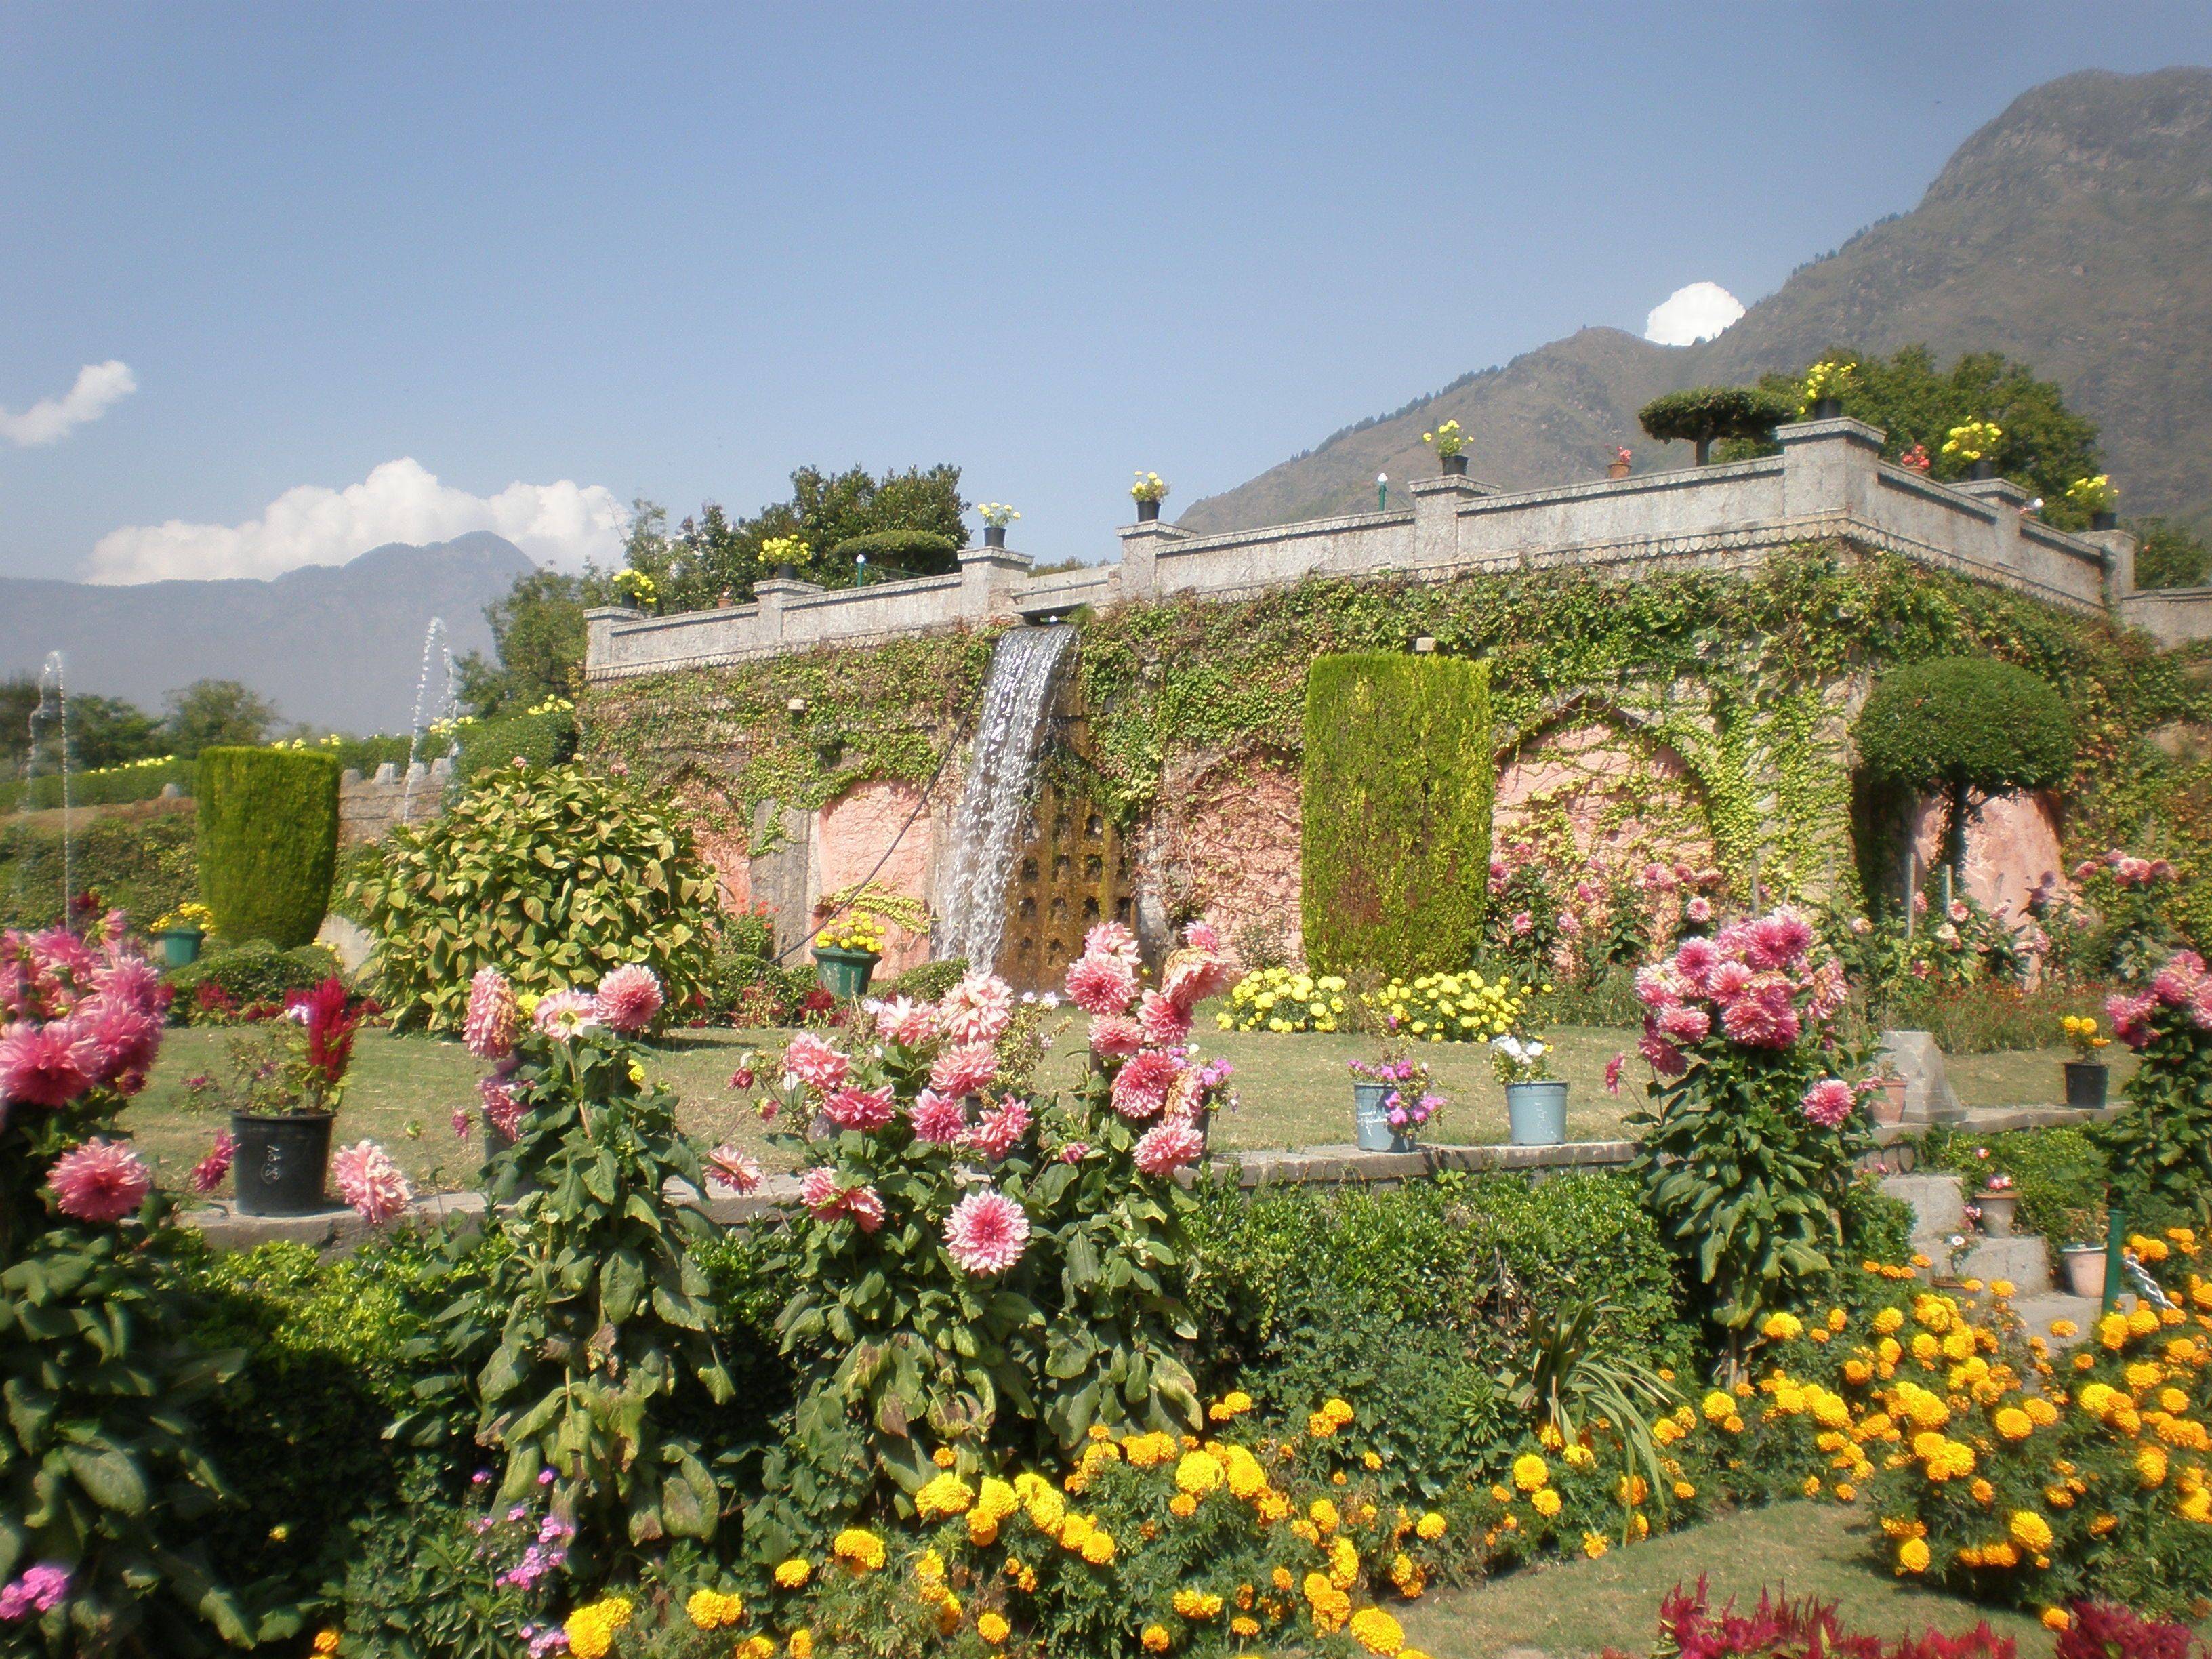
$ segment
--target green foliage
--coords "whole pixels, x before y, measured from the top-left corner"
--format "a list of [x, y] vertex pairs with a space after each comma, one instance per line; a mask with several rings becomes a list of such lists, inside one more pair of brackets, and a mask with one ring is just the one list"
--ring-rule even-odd
[[[121, 763], [104, 769], [71, 772], [66, 781], [69, 803], [73, 808], [143, 801], [158, 798], [166, 786], [175, 783], [184, 795], [192, 794], [196, 765], [189, 760], [170, 759], [157, 764]], [[50, 810], [64, 805], [64, 779], [58, 770], [42, 769], [35, 775], [16, 781], [0, 783], [0, 811], [19, 809]]]
[[1649, 436], [1659, 441], [1687, 441], [1694, 444], [1696, 465], [1706, 465], [1713, 441], [1722, 439], [1766, 439], [1775, 427], [1796, 418], [1795, 400], [1749, 387], [1706, 386], [1669, 392], [1655, 398], [1638, 411], [1639, 423]]
[[[325, 945], [311, 944], [284, 951], [264, 939], [253, 939], [234, 947], [204, 951], [197, 961], [163, 975], [174, 994], [171, 1016], [188, 1024], [224, 1023], [226, 1017], [258, 1004], [281, 1004], [289, 992], [307, 988], [341, 971], [337, 957]], [[227, 1010], [201, 991], [204, 985], [216, 986], [233, 1006]]]
[[266, 939], [283, 950], [312, 941], [326, 911], [337, 848], [339, 767], [320, 753], [261, 749], [220, 748], [204, 751], [199, 757], [198, 806], [200, 882], [203, 896], [216, 915], [216, 931], [227, 940]]
[[1654, 1364], [1620, 1343], [1612, 1327], [1620, 1310], [1592, 1299], [1565, 1302], [1549, 1319], [1531, 1322], [1527, 1368], [1507, 1391], [1507, 1401], [1525, 1417], [1550, 1430], [1563, 1445], [1584, 1442], [1607, 1427], [1618, 1435], [1628, 1473], [1640, 1474], [1653, 1492], [1664, 1492], [1668, 1481], [1664, 1455], [1654, 1435], [1654, 1423], [1680, 1405], [1680, 1393]]
[[2138, 1066], [2124, 1089], [2127, 1106], [2116, 1118], [2094, 1127], [2092, 1136], [2110, 1164], [2112, 1202], [2141, 1226], [2170, 1215], [2184, 1215], [2201, 1223], [2212, 1207], [2212, 1029], [2191, 1017], [2187, 988], [2207, 983], [2201, 965], [2191, 975], [2179, 956], [2159, 977], [2156, 989], [2142, 994], [2140, 1019], [2133, 1028], [2115, 1020], [2115, 1033], [2137, 1052]]
[[886, 580], [885, 571], [912, 576], [951, 573], [958, 568], [957, 556], [965, 539], [924, 530], [896, 530], [873, 532], [845, 539], [830, 549], [831, 562], [852, 565], [857, 573], [859, 558], [866, 557], [872, 580]]
[[2110, 1171], [2106, 1154], [2089, 1129], [2072, 1127], [2044, 1127], [1979, 1137], [1941, 1126], [1929, 1131], [1922, 1142], [1922, 1159], [1927, 1166], [1954, 1171], [1967, 1178], [1967, 1192], [1997, 1174], [2010, 1176], [2019, 1198], [2017, 1227], [2021, 1232], [2043, 1237], [2054, 1247], [2070, 1242], [2102, 1242], [2106, 1192]]
[[170, 695], [166, 724], [168, 751], [185, 758], [196, 758], [211, 746], [255, 746], [265, 741], [278, 716], [275, 707], [238, 680], [201, 679]]
[[595, 571], [580, 576], [542, 568], [519, 576], [507, 593], [484, 608], [495, 641], [491, 658], [472, 651], [457, 660], [459, 700], [468, 712], [484, 720], [521, 711], [554, 698], [574, 699], [582, 687], [586, 647], [585, 609], [589, 605], [617, 602], [605, 579]]
[[1308, 679], [1302, 854], [1304, 934], [1308, 959], [1319, 972], [1405, 975], [1461, 968], [1472, 961], [1481, 938], [1490, 850], [1490, 817], [1494, 781], [1487, 668], [1445, 656], [1377, 653], [1323, 656], [1313, 663]]
[[348, 890], [378, 944], [369, 969], [373, 990], [398, 1023], [444, 1031], [459, 1029], [472, 975], [482, 966], [500, 967], [523, 993], [592, 986], [617, 965], [641, 962], [659, 976], [671, 1007], [682, 1007], [702, 986], [712, 959], [715, 887], [687, 828], [634, 787], [574, 768], [498, 770], [463, 793], [441, 818], [417, 827], [402, 826], [385, 839], [380, 861]]
[[566, 764], [575, 754], [578, 734], [573, 713], [564, 709], [551, 709], [543, 713], [518, 713], [460, 727], [459, 734], [459, 748], [456, 769], [464, 782], [473, 782], [489, 771], [522, 761], [531, 767], [544, 769]]
[[2212, 581], [2212, 550], [2201, 537], [2164, 518], [2147, 517], [2127, 520], [2127, 527], [2140, 539], [2136, 561], [2136, 579], [2138, 588], [2190, 587]]
[[[198, 896], [195, 821], [190, 811], [161, 809], [136, 813], [105, 813], [75, 823], [70, 851], [68, 885], [79, 893], [93, 890], [107, 904], [122, 907], [134, 918], [151, 920]], [[0, 926], [35, 928], [58, 924], [64, 911], [64, 848], [58, 817], [43, 823], [0, 823]]]

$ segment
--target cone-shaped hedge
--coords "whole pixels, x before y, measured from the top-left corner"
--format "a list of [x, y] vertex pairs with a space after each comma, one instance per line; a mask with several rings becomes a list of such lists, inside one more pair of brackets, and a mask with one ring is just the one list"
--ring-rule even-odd
[[264, 939], [283, 951], [312, 942], [324, 917], [330, 896], [338, 830], [339, 764], [330, 756], [305, 751], [239, 747], [208, 749], [199, 756], [197, 783], [199, 878], [202, 895], [216, 915], [215, 932], [228, 944]]
[[1303, 809], [1303, 931], [1307, 960], [1316, 971], [1349, 973], [1363, 969], [1403, 975], [1467, 966], [1480, 944], [1486, 902], [1494, 773], [1487, 665], [1441, 656], [1370, 653], [1324, 656], [1314, 661], [1308, 677]]

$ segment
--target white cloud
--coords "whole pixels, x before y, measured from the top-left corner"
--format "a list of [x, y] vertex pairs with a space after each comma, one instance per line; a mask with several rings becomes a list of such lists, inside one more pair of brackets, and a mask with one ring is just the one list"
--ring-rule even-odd
[[539, 562], [575, 568], [588, 559], [616, 562], [626, 531], [627, 514], [610, 489], [563, 480], [544, 486], [517, 482], [486, 498], [447, 485], [410, 457], [379, 465], [363, 481], [340, 490], [313, 484], [296, 486], [273, 501], [259, 518], [234, 526], [173, 520], [158, 526], [119, 527], [94, 544], [87, 578], [96, 584], [236, 577], [267, 578], [300, 566], [338, 564], [385, 542], [434, 543], [473, 531], [490, 530], [513, 541]]
[[135, 392], [137, 386], [131, 370], [121, 361], [111, 360], [102, 363], [82, 367], [70, 390], [61, 398], [41, 399], [19, 415], [0, 407], [0, 434], [22, 447], [55, 442], [76, 427], [98, 419], [110, 406]]
[[1745, 307], [1728, 290], [1711, 282], [1698, 282], [1677, 289], [1666, 301], [1648, 313], [1644, 338], [1668, 347], [1688, 345], [1719, 334], [1744, 314]]

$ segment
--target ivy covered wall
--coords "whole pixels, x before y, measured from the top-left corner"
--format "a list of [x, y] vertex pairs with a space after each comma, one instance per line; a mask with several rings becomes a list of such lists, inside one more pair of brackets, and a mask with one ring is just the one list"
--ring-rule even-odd
[[[1246, 752], [1295, 763], [1302, 752], [1306, 666], [1322, 653], [1409, 649], [1416, 636], [1433, 636], [1441, 653], [1486, 659], [1501, 760], [1566, 724], [1609, 726], [1646, 750], [1676, 756], [1721, 864], [1740, 889], [1755, 872], [1768, 893], [1856, 890], [1850, 840], [1850, 720], [1875, 668], [1939, 655], [1985, 653], [2027, 667], [2056, 684], [2072, 708], [2081, 740], [2065, 822], [2069, 849], [2154, 842], [2212, 892], [2211, 765], [2197, 748], [2212, 732], [2212, 647], [2159, 653], [2144, 637], [1906, 561], [1812, 544], [1747, 574], [1681, 572], [1615, 579], [1567, 568], [1426, 582], [1314, 580], [1243, 602], [1171, 600], [1079, 616], [1079, 688], [1089, 714], [1088, 792], [1124, 827], [1137, 830], [1174, 814], [1173, 781]], [[592, 687], [583, 710], [590, 755], [628, 764], [758, 841], [783, 833], [758, 811], [763, 802], [816, 808], [868, 778], [950, 785], [988, 667], [991, 635], [957, 633]]]

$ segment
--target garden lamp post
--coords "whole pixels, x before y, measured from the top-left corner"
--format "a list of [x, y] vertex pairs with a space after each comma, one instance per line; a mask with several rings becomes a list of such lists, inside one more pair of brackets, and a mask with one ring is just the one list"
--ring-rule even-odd
[[867, 580], [867, 556], [864, 554], [856, 556], [856, 586], [866, 586]]
[[1378, 512], [1387, 510], [1387, 495], [1388, 478], [1387, 472], [1378, 472], [1376, 480], [1378, 496]]

